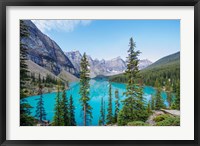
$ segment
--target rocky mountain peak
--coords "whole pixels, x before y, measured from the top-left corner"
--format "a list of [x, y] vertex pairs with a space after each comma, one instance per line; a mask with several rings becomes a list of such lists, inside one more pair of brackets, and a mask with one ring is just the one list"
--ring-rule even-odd
[[28, 30], [29, 36], [20, 40], [21, 43], [27, 44], [28, 52], [28, 59], [33, 61], [35, 63], [51, 72], [56, 75], [58, 75], [61, 71], [63, 69], [68, 72], [72, 74], [77, 75], [78, 73], [77, 71], [69, 59], [55, 41], [54, 41], [46, 35], [41, 32], [35, 25], [32, 21], [28, 20], [23, 20], [25, 25], [26, 25]]
[[[119, 56], [115, 58], [108, 60], [100, 59], [102, 60], [95, 59], [93, 60], [91, 56], [87, 55], [87, 58], [89, 62], [90, 66], [90, 75], [91, 77], [95, 77], [100, 75], [107, 76], [123, 73], [126, 69], [126, 62]], [[73, 58], [73, 57], [69, 55], [74, 53], [71, 52], [67, 52], [65, 53], [71, 61], [72, 62], [75, 67], [76, 65], [77, 70], [81, 70], [80, 69], [81, 56], [80, 58], [75, 55], [77, 57]], [[146, 67], [152, 63], [152, 62], [147, 59], [143, 60], [140, 60], [139, 63], [139, 69], [142, 69]]]
[[139, 70], [141, 70], [152, 64], [152, 62], [151, 61], [147, 59], [142, 59], [144, 60], [140, 60], [139, 63]]

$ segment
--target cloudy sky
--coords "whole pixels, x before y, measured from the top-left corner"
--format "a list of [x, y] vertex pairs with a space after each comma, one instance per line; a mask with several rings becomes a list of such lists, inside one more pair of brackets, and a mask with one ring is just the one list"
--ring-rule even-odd
[[127, 55], [128, 46], [130, 37], [134, 37], [133, 38], [136, 44], [136, 50], [140, 50], [142, 52], [139, 58], [142, 59], [148, 59], [154, 62], [164, 56], [180, 51], [180, 20], [31, 20], [43, 33], [47, 35], [52, 39], [60, 46], [63, 51], [67, 51], [78, 50], [82, 53], [85, 52], [93, 58], [104, 59], [111, 59], [120, 56], [125, 59]]

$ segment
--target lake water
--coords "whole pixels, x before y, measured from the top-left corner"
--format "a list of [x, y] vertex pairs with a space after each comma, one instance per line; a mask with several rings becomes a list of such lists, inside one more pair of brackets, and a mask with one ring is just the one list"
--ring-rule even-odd
[[[107, 108], [108, 100], [108, 90], [109, 82], [105, 79], [95, 79], [97, 80], [92, 79], [91, 81], [90, 79], [90, 99], [91, 97], [90, 104], [93, 108], [92, 113], [93, 113], [92, 126], [94, 126], [98, 125], [98, 122], [100, 114], [100, 110], [101, 98], [103, 97], [104, 100], [106, 104], [106, 108]], [[76, 122], [79, 126], [83, 125], [82, 112], [79, 100], [80, 99], [79, 90], [79, 86], [80, 88], [79, 82], [74, 82], [70, 84], [70, 89], [66, 91], [68, 100], [71, 94], [73, 97], [74, 104], [75, 108], [75, 116]], [[47, 114], [46, 118], [47, 120], [52, 121], [54, 114], [54, 107], [55, 103], [56, 93], [49, 93], [43, 95], [44, 105]], [[117, 83], [111, 83], [112, 87], [113, 107], [113, 114], [114, 112], [114, 99], [115, 101], [114, 94], [115, 90], [118, 89], [119, 93], [120, 100], [126, 99], [124, 95], [123, 97], [123, 93], [124, 93], [126, 89], [126, 85], [125, 84]], [[144, 93], [144, 97], [147, 102], [148, 102], [151, 97], [151, 95], [155, 95], [156, 94], [156, 90], [155, 89], [151, 87], [145, 86], [143, 89]], [[26, 98], [28, 102], [32, 107], [31, 112], [32, 116], [35, 116], [35, 113], [36, 109], [35, 109], [37, 101], [36, 99], [40, 97], [38, 96], [31, 96], [27, 98]], [[162, 91], [161, 95], [164, 100], [165, 105], [168, 106], [168, 104], [166, 100], [166, 93]], [[120, 109], [122, 107], [121, 103], [120, 105]]]

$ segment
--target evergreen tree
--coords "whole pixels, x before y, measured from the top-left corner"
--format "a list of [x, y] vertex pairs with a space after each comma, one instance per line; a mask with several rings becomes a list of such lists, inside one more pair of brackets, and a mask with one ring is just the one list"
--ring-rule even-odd
[[169, 105], [169, 108], [171, 108], [172, 104], [171, 106], [172, 102], [172, 91], [170, 79], [168, 79], [166, 83], [166, 87], [167, 97], [167, 101]]
[[31, 76], [32, 82], [35, 82], [35, 74], [33, 73], [31, 73]]
[[120, 107], [119, 100], [119, 92], [117, 88], [115, 91], [115, 100], [116, 98], [115, 103], [115, 114], [114, 119], [115, 117], [115, 122], [117, 122], [117, 119], [119, 111], [119, 105]]
[[102, 96], [101, 102], [100, 113], [99, 124], [100, 126], [105, 125], [105, 112], [104, 107], [105, 109], [104, 104], [105, 104], [103, 100], [103, 98]]
[[23, 20], [20, 20], [20, 124], [22, 126], [32, 126], [34, 123], [34, 118], [31, 116], [29, 115], [31, 114], [30, 109], [32, 108], [25, 98], [25, 97], [29, 96], [27, 94], [27, 88], [26, 83], [30, 80], [28, 74], [29, 73], [27, 63], [26, 65], [27, 55], [27, 45], [23, 43], [22, 42], [21, 40], [27, 38], [29, 34], [28, 33], [28, 29], [26, 25], [25, 25]]
[[168, 107], [171, 108], [172, 104], [172, 93], [171, 92], [167, 92], [167, 97]]
[[45, 83], [45, 78], [43, 77], [42, 83]]
[[163, 98], [162, 100], [161, 94], [161, 90], [159, 87], [157, 90], [155, 102], [155, 109], [158, 110], [159, 110], [164, 107]]
[[68, 105], [69, 107], [66, 93], [64, 86], [63, 86], [62, 90], [62, 94], [61, 107], [63, 115], [63, 118], [64, 126], [69, 126], [69, 112]]
[[149, 100], [147, 107], [147, 112], [150, 113], [151, 113], [151, 107], [150, 102]]
[[43, 120], [46, 120], [46, 113], [44, 107], [43, 95], [42, 91], [43, 87], [42, 88], [40, 77], [40, 73], [39, 75], [39, 83], [38, 84], [39, 88], [38, 95], [40, 95], [40, 98], [36, 100], [38, 100], [36, 108], [36, 113], [35, 117], [38, 118], [38, 119], [41, 125], [42, 124], [43, 126]]
[[175, 98], [174, 102], [172, 106], [173, 110], [174, 109], [180, 110], [180, 80], [177, 80], [177, 81], [174, 86]]
[[75, 126], [76, 125], [75, 116], [74, 112], [75, 108], [73, 104], [73, 99], [71, 94], [70, 98], [69, 109], [69, 125], [71, 126]]
[[143, 95], [143, 90], [141, 86], [141, 85], [136, 82], [137, 80], [138, 82], [139, 78], [138, 72], [139, 74], [138, 65], [139, 61], [138, 56], [140, 53], [139, 51], [135, 51], [135, 47], [136, 47], [135, 43], [131, 37], [129, 45], [130, 47], [128, 51], [127, 64], [127, 68], [125, 73], [127, 80], [126, 90], [125, 94], [127, 98], [121, 103], [123, 103], [123, 107], [118, 116], [118, 125], [125, 125], [129, 122], [136, 121], [144, 121], [147, 119], [148, 115], [148, 114], [145, 107]]
[[88, 125], [88, 122], [91, 123], [93, 117], [92, 116], [92, 108], [89, 104], [90, 99], [89, 94], [89, 90], [90, 86], [89, 81], [90, 81], [89, 72], [90, 74], [89, 67], [89, 63], [86, 56], [86, 53], [84, 53], [82, 58], [81, 60], [80, 67], [81, 65], [80, 78], [80, 90], [79, 92], [81, 96], [80, 101], [82, 106], [83, 114], [84, 114], [83, 117], [83, 122], [84, 126]]
[[153, 96], [151, 96], [151, 109], [154, 110], [155, 108], [155, 97]]
[[110, 83], [109, 86], [109, 93], [108, 102], [108, 106], [107, 113], [108, 111], [107, 118], [107, 124], [112, 124], [113, 120], [112, 106], [112, 88]]
[[59, 81], [57, 86], [57, 90], [56, 101], [54, 110], [55, 110], [53, 121], [53, 125], [56, 126], [63, 126], [64, 124], [63, 117], [63, 113], [61, 105], [60, 89], [60, 81]]
[[160, 86], [160, 82], [159, 84], [158, 77], [155, 82], [155, 83], [154, 87], [159, 88]]
[[105, 126], [106, 122], [106, 104], [104, 100], [103, 105], [103, 123]]

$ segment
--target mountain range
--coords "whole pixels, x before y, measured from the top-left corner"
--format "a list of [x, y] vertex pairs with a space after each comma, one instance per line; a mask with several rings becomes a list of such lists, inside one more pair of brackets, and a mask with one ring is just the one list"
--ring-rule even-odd
[[[96, 59], [92, 59], [92, 57], [88, 55], [87, 54], [87, 58], [89, 62], [90, 66], [90, 77], [94, 78], [95, 77], [101, 75], [106, 76], [110, 76], [123, 73], [126, 69], [126, 62], [120, 57], [119, 56], [110, 60], [103, 60], [105, 59], [100, 60]], [[78, 51], [73, 51], [69, 52], [65, 52], [65, 54], [69, 59], [72, 63], [76, 69], [76, 70], [80, 71], [80, 64], [82, 56], [82, 54]], [[146, 59], [139, 61], [139, 68], [140, 70], [143, 69], [152, 64], [152, 62]]]
[[[24, 20], [24, 25], [28, 26], [27, 27], [28, 32], [29, 36], [24, 38], [20, 38], [20, 43], [26, 44], [27, 45], [28, 59], [28, 67], [32, 74], [33, 73], [34, 73], [38, 75], [40, 73], [42, 77], [46, 77], [47, 74], [50, 74], [56, 78], [59, 78], [66, 81], [73, 81], [78, 79], [80, 71], [80, 63], [82, 56], [82, 55], [79, 51], [75, 51], [63, 52], [63, 51], [56, 42], [46, 35], [39, 30], [34, 23], [30, 20]], [[90, 76], [91, 78], [101, 75], [106, 76], [110, 76], [122, 73], [126, 70], [126, 63], [121, 57], [117, 57], [110, 60], [106, 60], [102, 59], [103, 60], [93, 59], [91, 56], [87, 55], [87, 58], [89, 62], [91, 71]], [[139, 69], [143, 69], [152, 64], [152, 62], [146, 59], [144, 60], [140, 60], [139, 65]]]

